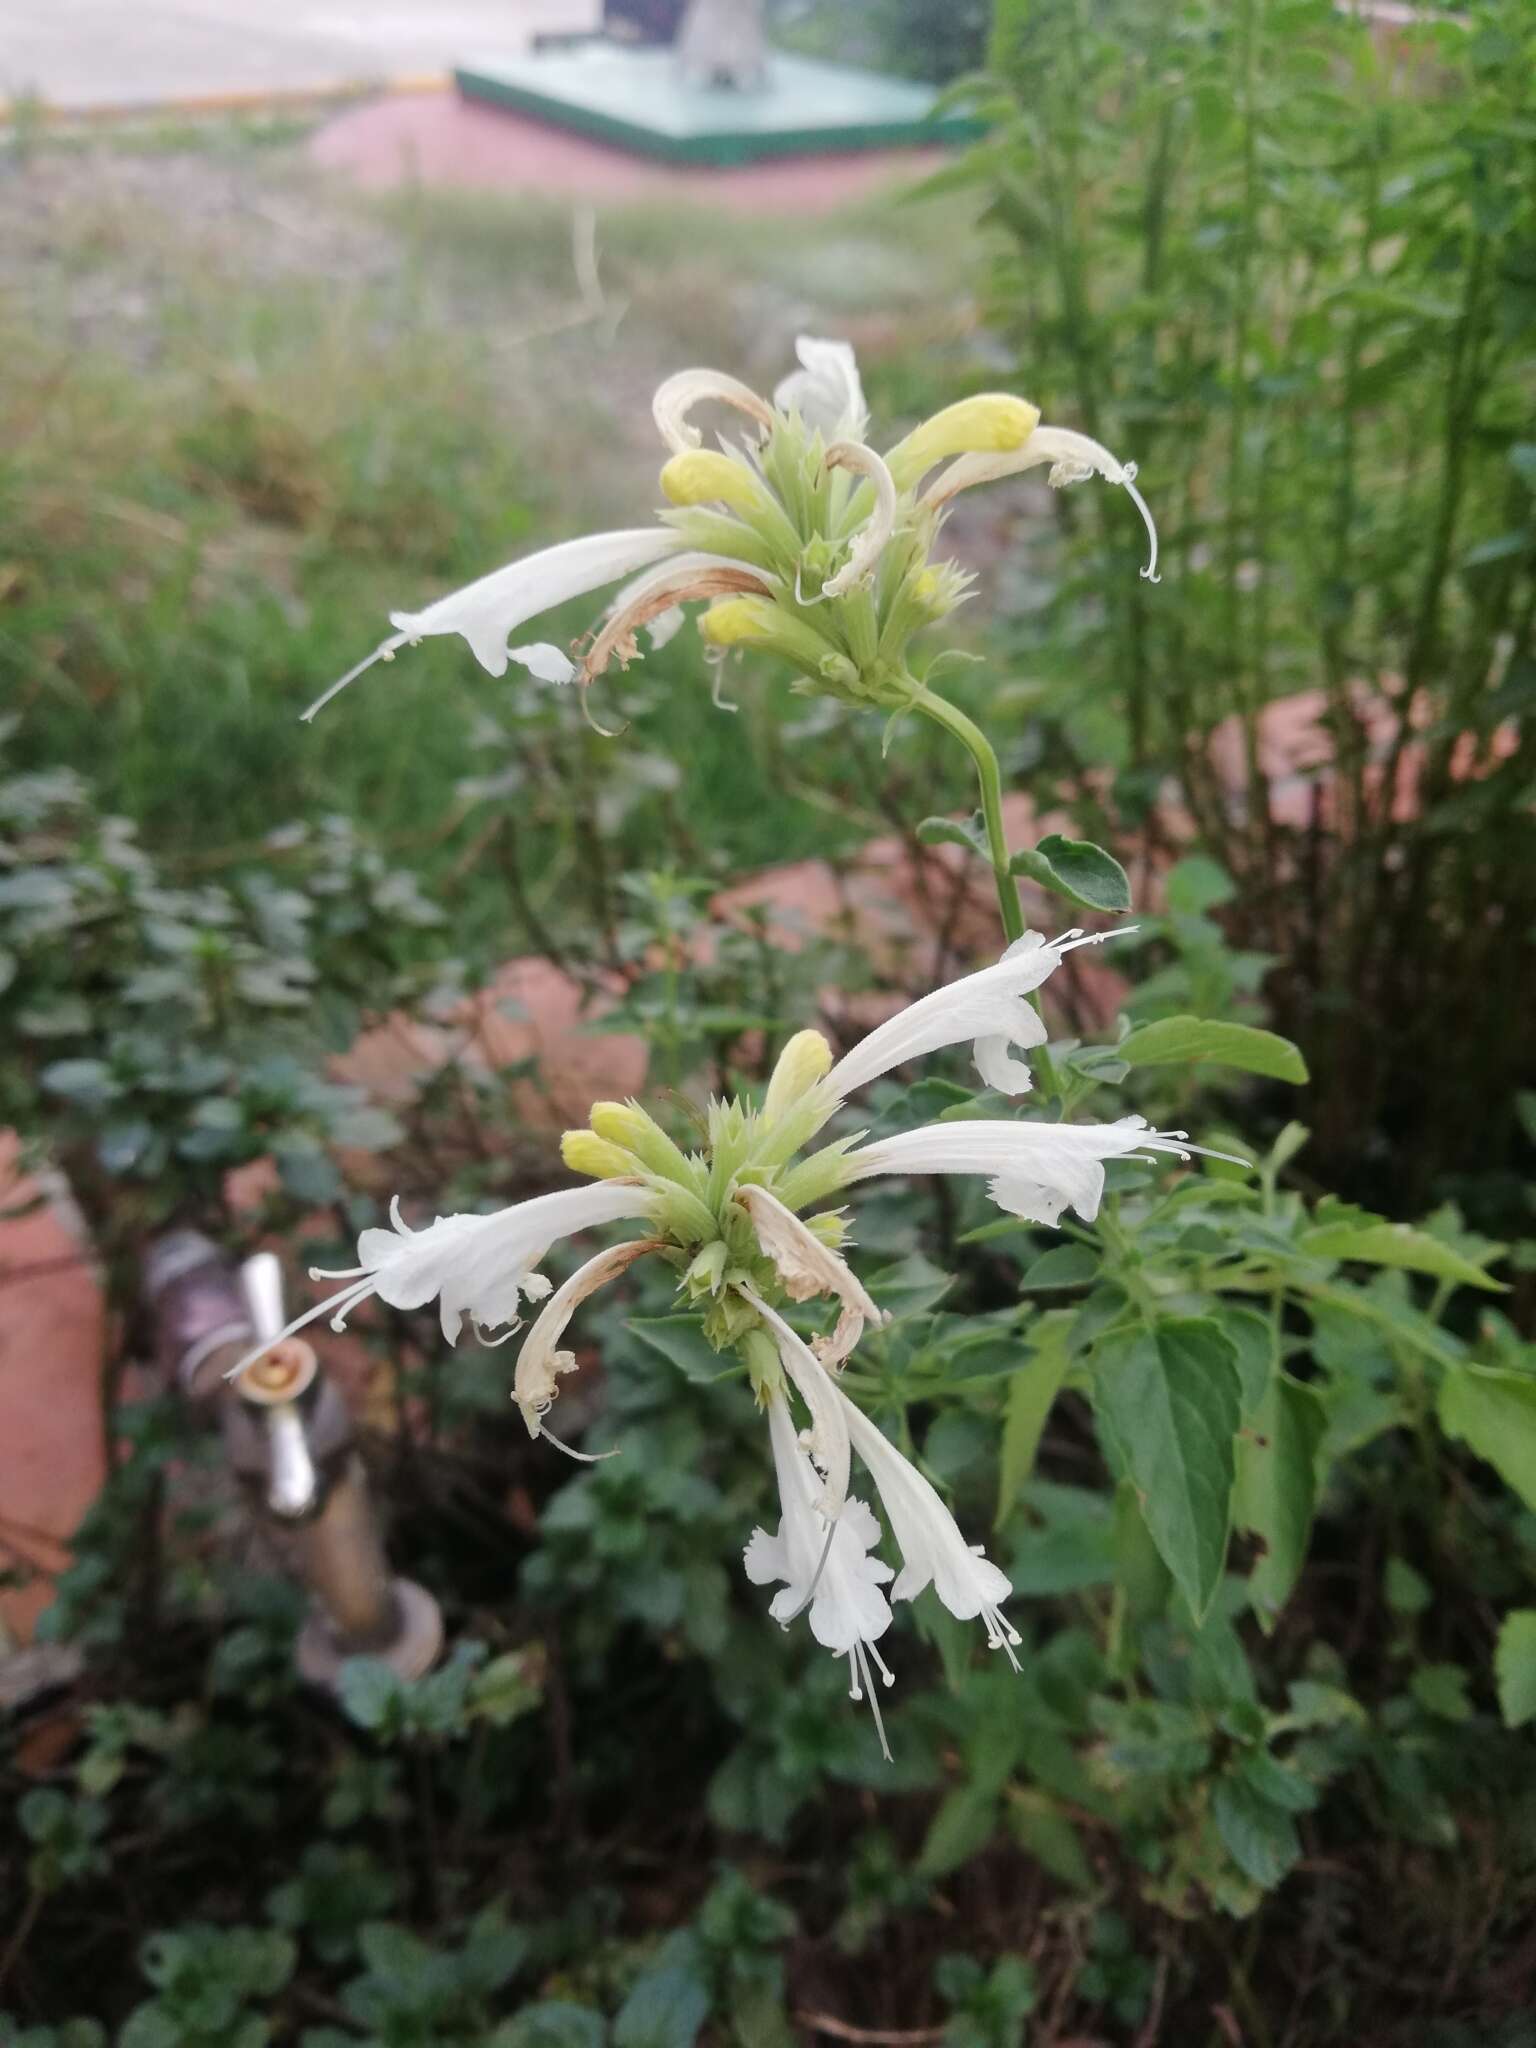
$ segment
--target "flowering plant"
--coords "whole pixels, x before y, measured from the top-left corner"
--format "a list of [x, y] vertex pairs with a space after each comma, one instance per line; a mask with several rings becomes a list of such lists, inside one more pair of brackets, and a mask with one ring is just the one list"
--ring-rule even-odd
[[[714, 649], [760, 646], [790, 663], [802, 688], [933, 718], [962, 740], [977, 763], [987, 844], [1008, 942], [1000, 960], [909, 1005], [836, 1063], [822, 1034], [807, 1029], [786, 1045], [760, 1102], [712, 1101], [703, 1146], [687, 1154], [638, 1103], [599, 1103], [562, 1145], [566, 1164], [593, 1182], [486, 1214], [446, 1215], [417, 1232], [392, 1208], [392, 1228], [364, 1230], [342, 1291], [296, 1318], [285, 1335], [328, 1313], [335, 1327], [370, 1296], [405, 1310], [436, 1300], [450, 1345], [469, 1319], [481, 1335], [517, 1333], [523, 1300], [544, 1301], [516, 1360], [514, 1393], [529, 1430], [581, 1459], [545, 1427], [561, 1379], [577, 1361], [560, 1343], [579, 1303], [647, 1254], [668, 1260], [715, 1349], [736, 1354], [766, 1415], [782, 1510], [777, 1531], [754, 1530], [744, 1556], [753, 1583], [780, 1583], [769, 1611], [784, 1626], [806, 1611], [815, 1639], [849, 1662], [853, 1697], [868, 1695], [885, 1746], [871, 1673], [893, 1680], [877, 1646], [899, 1602], [932, 1587], [955, 1618], [983, 1620], [988, 1643], [1014, 1661], [1020, 1633], [1001, 1611], [1010, 1582], [979, 1546], [969, 1546], [933, 1485], [846, 1394], [838, 1380], [865, 1327], [884, 1318], [843, 1254], [849, 1226], [841, 1209], [807, 1210], [872, 1177], [918, 1173], [984, 1175], [998, 1209], [1039, 1227], [1098, 1216], [1108, 1160], [1190, 1159], [1186, 1133], [1153, 1131], [1139, 1115], [1100, 1125], [977, 1117], [923, 1125], [866, 1145], [845, 1132], [809, 1151], [858, 1090], [914, 1059], [969, 1041], [982, 1082], [1006, 1097], [1031, 1089], [1030, 1052], [1065, 1107], [1035, 1000], [1067, 952], [1111, 934], [1026, 934], [1002, 826], [997, 758], [978, 727], [915, 675], [909, 642], [963, 599], [967, 578], [932, 555], [948, 501], [971, 485], [1045, 464], [1058, 486], [1098, 473], [1127, 490], [1146, 521], [1154, 579], [1157, 535], [1130, 468], [1082, 435], [1041, 425], [1036, 407], [1003, 393], [948, 405], [882, 455], [870, 447], [859, 370], [846, 343], [801, 338], [800, 363], [767, 402], [734, 378], [698, 369], [667, 378], [654, 397], [655, 422], [671, 452], [660, 478], [672, 508], [655, 528], [592, 536], [525, 558], [416, 613], [394, 613], [395, 633], [311, 707], [309, 716], [371, 663], [428, 634], [459, 633], [493, 675], [514, 659], [545, 680], [588, 686], [612, 658], [634, 659], [640, 629], [675, 631], [684, 602], [707, 602], [699, 630]], [[510, 647], [511, 633], [541, 610], [635, 571], [578, 662], [547, 641]], [[644, 1224], [645, 1234], [597, 1252], [555, 1291], [537, 1268], [558, 1239], [625, 1219]], [[745, 415], [756, 438], [706, 451], [689, 415], [708, 400]], [[901, 1556], [900, 1573], [875, 1554], [881, 1525], [849, 1485], [854, 1450], [874, 1483]], [[836, 1303], [835, 1327], [807, 1341], [784, 1310], [820, 1298]]]

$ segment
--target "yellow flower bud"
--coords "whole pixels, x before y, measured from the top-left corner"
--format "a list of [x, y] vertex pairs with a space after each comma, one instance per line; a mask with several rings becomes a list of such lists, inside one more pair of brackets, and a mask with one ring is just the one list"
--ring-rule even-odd
[[578, 1129], [565, 1132], [561, 1141], [561, 1154], [565, 1164], [572, 1170], [598, 1179], [637, 1176], [642, 1172], [642, 1163], [634, 1154], [606, 1140], [590, 1129]]
[[763, 646], [772, 644], [777, 613], [770, 600], [737, 596], [716, 602], [702, 616], [699, 626], [700, 635], [711, 645], [728, 648], [744, 645]]
[[770, 1123], [781, 1116], [823, 1078], [832, 1065], [832, 1049], [823, 1034], [808, 1028], [792, 1037], [781, 1052], [768, 1085], [762, 1111], [763, 1120]]
[[792, 663], [814, 681], [850, 688], [858, 681], [858, 670], [850, 659], [812, 627], [779, 607], [771, 599], [746, 596], [720, 599], [699, 620], [699, 633], [706, 643], [721, 648], [748, 646], [772, 652]]
[[720, 502], [748, 517], [761, 512], [770, 501], [763, 485], [745, 464], [724, 453], [699, 448], [672, 455], [660, 473], [661, 489], [674, 505], [689, 506]]
[[686, 1157], [649, 1114], [638, 1103], [605, 1101], [594, 1104], [589, 1114], [591, 1127], [598, 1137], [633, 1154], [653, 1173], [692, 1185], [695, 1179]]
[[1039, 423], [1039, 410], [1026, 401], [1004, 393], [988, 393], [957, 401], [927, 419], [886, 456], [886, 463], [899, 489], [911, 489], [931, 467], [947, 458], [969, 453], [1010, 453], [1022, 447]]

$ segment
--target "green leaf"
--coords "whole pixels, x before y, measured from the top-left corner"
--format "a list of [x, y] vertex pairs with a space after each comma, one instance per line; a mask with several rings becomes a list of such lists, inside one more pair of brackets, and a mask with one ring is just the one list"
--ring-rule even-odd
[[1447, 1434], [1466, 1442], [1475, 1453], [1487, 1461], [1530, 1508], [1536, 1509], [1536, 1376], [1507, 1369], [1458, 1362], [1447, 1367], [1438, 1398], [1438, 1417]]
[[1112, 1439], [1121, 1467], [1134, 1485], [1151, 1536], [1197, 1621], [1204, 1616], [1222, 1574], [1231, 1515], [1235, 1468], [1234, 1440], [1241, 1421], [1241, 1390], [1232, 1343], [1212, 1319], [1174, 1318], [1103, 1344], [1094, 1365], [1091, 1393], [1096, 1411]]
[[686, 1945], [639, 1978], [614, 2020], [613, 2037], [616, 2048], [692, 2048], [710, 2008], [710, 1993], [701, 1975], [696, 1938], [689, 1936]]
[[1256, 1884], [1267, 1890], [1279, 1883], [1300, 1856], [1300, 1845], [1291, 1816], [1265, 1799], [1244, 1778], [1224, 1777], [1217, 1782], [1212, 1799], [1212, 1814], [1221, 1840], [1239, 1869]]
[[547, 2000], [528, 2007], [507, 2022], [491, 2036], [486, 2048], [601, 2048], [607, 2034], [602, 2015], [591, 2008], [562, 2000]]
[[1057, 1328], [1049, 1319], [1037, 1327], [1034, 1356], [1010, 1378], [1000, 1458], [996, 1525], [1001, 1527], [1032, 1471], [1043, 1427], [1069, 1367], [1064, 1328]]
[[1536, 1609], [1510, 1611], [1501, 1627], [1495, 1653], [1495, 1671], [1500, 1709], [1505, 1724], [1512, 1729], [1536, 1718]]
[[1075, 1243], [1069, 1243], [1051, 1247], [1032, 1262], [1020, 1281], [1020, 1292], [1035, 1292], [1080, 1287], [1091, 1284], [1097, 1274], [1100, 1262], [1098, 1253], [1091, 1246]]
[[962, 821], [939, 815], [926, 817], [916, 826], [916, 837], [922, 845], [954, 844], [964, 847], [989, 864], [991, 859], [979, 811]]
[[963, 1784], [951, 1791], [940, 1805], [928, 1832], [916, 1867], [924, 1876], [944, 1876], [982, 1851], [995, 1833], [999, 1817], [996, 1797], [991, 1790]]
[[1368, 1217], [1360, 1221], [1327, 1222], [1303, 1233], [1298, 1241], [1298, 1250], [1311, 1257], [1363, 1263], [1422, 1273], [1429, 1276], [1490, 1291], [1507, 1291], [1503, 1284], [1490, 1277], [1484, 1269], [1441, 1240], [1411, 1226]]
[[1387, 1559], [1384, 1576], [1384, 1590], [1387, 1603], [1393, 1612], [1410, 1616], [1424, 1612], [1432, 1602], [1432, 1591], [1426, 1580], [1401, 1557], [1392, 1556]]
[[1234, 1348], [1234, 1358], [1242, 1388], [1242, 1404], [1245, 1418], [1251, 1418], [1263, 1402], [1270, 1388], [1274, 1359], [1274, 1337], [1268, 1318], [1253, 1310], [1221, 1302], [1214, 1311], [1215, 1317]]
[[1265, 1549], [1249, 1576], [1250, 1600], [1265, 1632], [1271, 1630], [1298, 1577], [1305, 1558], [1316, 1500], [1316, 1453], [1328, 1423], [1324, 1405], [1311, 1389], [1283, 1374], [1277, 1376], [1238, 1441], [1234, 1514], [1237, 1524], [1261, 1539]]
[[1469, 1674], [1462, 1666], [1445, 1663], [1423, 1665], [1412, 1673], [1409, 1683], [1414, 1698], [1425, 1710], [1439, 1718], [1454, 1722], [1465, 1722], [1473, 1717], [1473, 1706], [1467, 1694]]
[[1208, 1062], [1299, 1085], [1308, 1081], [1308, 1071], [1299, 1048], [1277, 1034], [1251, 1026], [1179, 1014], [1135, 1028], [1114, 1050], [1133, 1067]]
[[1236, 886], [1227, 871], [1210, 857], [1196, 854], [1184, 857], [1169, 870], [1164, 881], [1164, 898], [1169, 911], [1177, 916], [1197, 916], [1232, 899], [1236, 893]]
[[1086, 1893], [1095, 1889], [1095, 1878], [1076, 1827], [1055, 1799], [1036, 1788], [1022, 1786], [1009, 1788], [1007, 1818], [1010, 1830], [1021, 1848], [1057, 1879], [1076, 1890]]
[[655, 1318], [630, 1318], [625, 1326], [643, 1343], [664, 1358], [688, 1380], [696, 1384], [711, 1383], [731, 1368], [731, 1361], [715, 1351], [703, 1334], [703, 1318], [691, 1315], [673, 1315]]
[[891, 1316], [897, 1319], [923, 1312], [935, 1306], [954, 1285], [953, 1277], [943, 1272], [920, 1254], [915, 1253], [870, 1277], [867, 1284], [872, 1299]]
[[1120, 863], [1110, 854], [1092, 842], [1070, 840], [1056, 833], [1043, 838], [1034, 849], [1021, 849], [1011, 857], [1010, 872], [1024, 876], [1069, 901], [1083, 907], [1109, 913], [1121, 913], [1130, 909], [1132, 900], [1128, 877]]

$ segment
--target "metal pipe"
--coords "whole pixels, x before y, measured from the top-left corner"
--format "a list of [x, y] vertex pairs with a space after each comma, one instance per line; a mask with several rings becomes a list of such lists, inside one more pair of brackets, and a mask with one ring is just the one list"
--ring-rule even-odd
[[167, 1380], [204, 1411], [217, 1413], [228, 1456], [293, 1571], [307, 1584], [314, 1601], [295, 1648], [298, 1667], [308, 1681], [335, 1689], [344, 1660], [359, 1653], [380, 1657], [406, 1678], [428, 1670], [443, 1646], [441, 1613], [429, 1592], [409, 1580], [391, 1577], [348, 1407], [306, 1343], [292, 1338], [276, 1345], [232, 1384], [223, 1374], [256, 1343], [275, 1337], [285, 1324], [282, 1265], [270, 1251], [256, 1254], [237, 1270], [207, 1239], [185, 1230], [153, 1243], [144, 1263], [145, 1290], [156, 1315], [157, 1353]]

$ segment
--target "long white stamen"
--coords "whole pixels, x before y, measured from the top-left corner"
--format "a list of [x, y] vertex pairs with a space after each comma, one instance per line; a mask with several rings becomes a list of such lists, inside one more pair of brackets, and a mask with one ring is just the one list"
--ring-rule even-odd
[[300, 714], [300, 722], [310, 722], [321, 709], [352, 682], [377, 662], [392, 660], [396, 651], [409, 643], [409, 636], [402, 632], [389, 637], [330, 686]]
[[332, 1328], [339, 1331], [345, 1327], [345, 1317], [376, 1291], [376, 1276], [370, 1273], [366, 1278], [313, 1306], [292, 1320], [279, 1332], [249, 1352], [225, 1373], [225, 1379], [231, 1381], [239, 1377], [256, 1361], [311, 1323], [329, 1315]]

